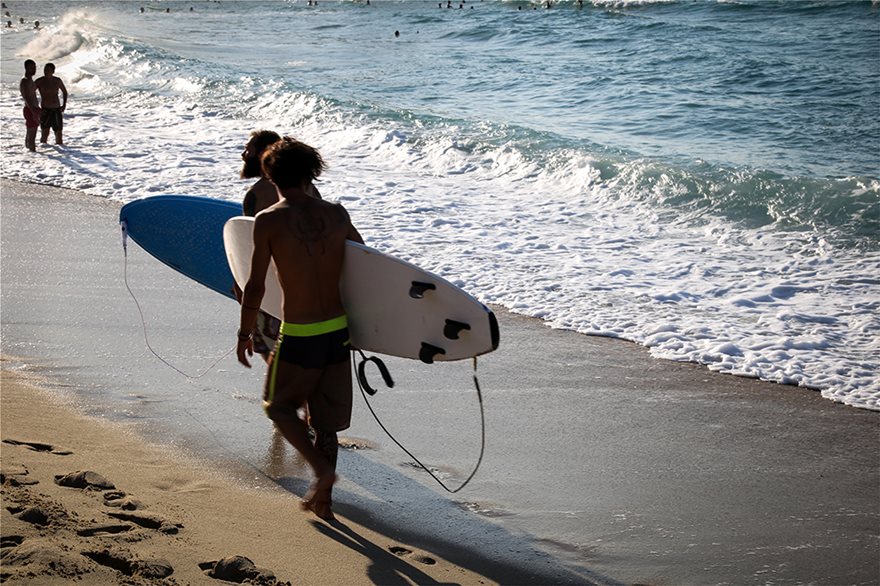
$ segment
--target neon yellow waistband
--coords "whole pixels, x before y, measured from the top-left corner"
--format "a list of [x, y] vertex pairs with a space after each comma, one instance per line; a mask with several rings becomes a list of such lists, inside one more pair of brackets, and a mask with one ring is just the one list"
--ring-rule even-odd
[[347, 317], [344, 313], [343, 315], [325, 321], [308, 324], [299, 324], [282, 322], [280, 329], [280, 333], [287, 336], [302, 337], [316, 336], [341, 330], [347, 327]]

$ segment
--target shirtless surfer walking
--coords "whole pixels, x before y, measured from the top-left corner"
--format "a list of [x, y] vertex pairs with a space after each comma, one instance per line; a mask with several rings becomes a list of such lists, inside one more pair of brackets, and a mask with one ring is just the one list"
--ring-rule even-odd
[[[44, 67], [44, 75], [35, 81], [35, 85], [40, 94], [42, 112], [40, 120], [41, 132], [40, 143], [46, 143], [50, 128], [54, 130], [56, 144], [63, 145], [62, 133], [63, 125], [63, 112], [65, 111], [68, 98], [68, 92], [62, 80], [54, 76], [55, 64], [47, 63]], [[63, 102], [59, 101], [58, 92], [62, 92]]]
[[31, 152], [36, 152], [36, 132], [40, 122], [41, 110], [37, 99], [35, 82], [33, 78], [36, 72], [36, 64], [32, 59], [27, 59], [24, 63], [25, 75], [20, 82], [20, 92], [25, 104], [23, 110], [26, 126], [26, 146]]
[[[243, 163], [240, 173], [240, 179], [259, 178], [246, 193], [242, 203], [243, 215], [253, 217], [261, 211], [280, 201], [278, 191], [273, 183], [263, 174], [261, 158], [267, 148], [282, 139], [276, 132], [269, 130], [254, 130], [251, 134], [241, 154]], [[267, 363], [278, 336], [281, 321], [261, 310], [258, 314], [255, 328], [253, 332], [254, 351], [262, 356]], [[320, 193], [314, 185], [310, 183], [309, 188], [311, 196], [321, 199]], [[241, 293], [236, 284], [236, 295], [239, 300]]]
[[[238, 361], [250, 368], [248, 357], [253, 355], [252, 333], [265, 289], [265, 278], [270, 262], [274, 260], [283, 293], [283, 321], [274, 357], [267, 374], [264, 392], [264, 408], [284, 437], [302, 454], [317, 476], [302, 504], [322, 519], [333, 520], [332, 495], [338, 450], [337, 432], [349, 428], [352, 404], [349, 337], [346, 317], [339, 290], [339, 285], [347, 239], [363, 242], [344, 207], [315, 198], [309, 187], [324, 169], [324, 162], [316, 149], [287, 137], [268, 147], [262, 158], [262, 170], [277, 188], [282, 200], [256, 215], [253, 235], [254, 245], [250, 275], [243, 294], [237, 349]], [[296, 412], [307, 402], [316, 436], [314, 446], [309, 440], [306, 426]]]

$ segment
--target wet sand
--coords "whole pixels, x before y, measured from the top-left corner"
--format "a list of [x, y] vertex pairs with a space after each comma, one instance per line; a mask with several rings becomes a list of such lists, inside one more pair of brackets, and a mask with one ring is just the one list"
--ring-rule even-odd
[[295, 497], [283, 490], [247, 490], [168, 447], [149, 444], [117, 425], [81, 415], [43, 387], [52, 383], [13, 370], [4, 362], [2, 397], [2, 581], [7, 584], [218, 584], [247, 581], [251, 584], [464, 583], [487, 584], [486, 578], [346, 520], [327, 524], [299, 512]]
[[[880, 463], [875, 455], [880, 433], [878, 414], [832, 403], [813, 391], [711, 373], [700, 366], [653, 360], [645, 349], [625, 342], [550, 330], [538, 322], [499, 311], [502, 347], [479, 361], [487, 417], [487, 457], [471, 488], [453, 498], [439, 493], [431, 482], [401, 471], [400, 456], [370, 424], [362, 406], [356, 408], [351, 436], [378, 447], [369, 457], [350, 449], [342, 456], [338, 511], [346, 521], [375, 532], [387, 542], [371, 542], [385, 552], [394, 544], [473, 572], [453, 581], [469, 582], [473, 578], [503, 583], [796, 583], [847, 584], [880, 582]], [[144, 350], [140, 322], [125, 291], [116, 220], [119, 204], [79, 193], [2, 181], [3, 350], [51, 382], [55, 391], [70, 391], [84, 407], [142, 427], [154, 411], [172, 419], [163, 409], [186, 392], [192, 399], [169, 426], [180, 434], [168, 439], [190, 452], [204, 453], [227, 474], [236, 473], [260, 491], [280, 491], [291, 500], [306, 489], [289, 459], [278, 467], [267, 426], [249, 395], [258, 394], [260, 372], [245, 372], [227, 360], [209, 377], [185, 385]], [[178, 364], [205, 366], [234, 344], [235, 306], [173, 274], [145, 254], [130, 250], [129, 269], [157, 346]], [[403, 361], [387, 360], [402, 390], [380, 391], [375, 400], [387, 425], [403, 430], [444, 415], [450, 395], [468, 382], [455, 367], [434, 370], [428, 386], [425, 371]], [[466, 474], [474, 456], [473, 409], [452, 415], [454, 436], [439, 443], [432, 434], [409, 434], [407, 445], [432, 463], [449, 462], [453, 481]], [[109, 388], [123, 389], [131, 403], [102, 413]], [[318, 523], [311, 532], [337, 544], [352, 538]], [[4, 467], [11, 451], [23, 448], [2, 444]], [[287, 580], [277, 566], [251, 558]], [[3, 407], [3, 439], [7, 439], [7, 410]], [[305, 514], [293, 513], [298, 523], [311, 521]], [[183, 310], [196, 302], [205, 313]], [[228, 338], [214, 341], [228, 324]], [[29, 435], [28, 441], [57, 442]]]

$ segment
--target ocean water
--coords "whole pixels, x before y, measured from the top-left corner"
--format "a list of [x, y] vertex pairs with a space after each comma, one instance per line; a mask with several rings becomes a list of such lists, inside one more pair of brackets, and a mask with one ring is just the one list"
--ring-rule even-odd
[[[636, 341], [660, 358], [701, 363], [715, 371], [814, 388], [828, 399], [867, 409], [880, 410], [880, 5], [864, 1], [793, 2], [761, 0], [555, 2], [549, 10], [537, 2], [496, 0], [443, 3], [427, 1], [287, 1], [96, 2], [6, 1], [13, 27], [2, 28], [2, 176], [65, 187], [123, 201], [164, 193], [188, 193], [238, 201], [251, 182], [238, 179], [239, 154], [250, 130], [267, 127], [314, 144], [330, 164], [319, 186], [326, 198], [344, 203], [369, 244], [443, 275], [483, 301], [547, 321], [548, 326]], [[24, 58], [54, 62], [70, 93], [63, 147], [43, 144], [35, 155], [24, 151], [19, 84]]]

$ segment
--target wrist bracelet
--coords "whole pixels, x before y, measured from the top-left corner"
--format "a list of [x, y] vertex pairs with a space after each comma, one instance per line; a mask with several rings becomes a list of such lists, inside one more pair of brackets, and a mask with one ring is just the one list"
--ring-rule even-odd
[[240, 329], [239, 328], [237, 335], [238, 339], [241, 341], [249, 340], [252, 338], [252, 334], [243, 334], [242, 330]]

